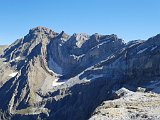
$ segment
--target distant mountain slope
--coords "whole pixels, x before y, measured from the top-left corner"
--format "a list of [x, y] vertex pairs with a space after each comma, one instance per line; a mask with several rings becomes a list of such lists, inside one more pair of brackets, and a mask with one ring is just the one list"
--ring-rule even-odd
[[115, 35], [101, 35], [97, 33], [92, 35], [82, 34], [73, 34], [72, 36], [68, 35], [63, 31], [59, 33], [44, 27], [37, 27], [30, 30], [28, 34], [23, 38], [19, 39], [5, 49], [3, 54], [1, 55], [0, 76], [0, 117], [2, 120], [9, 119], [16, 120], [20, 118], [23, 119], [29, 119], [70, 120], [85, 120], [89, 118], [94, 110], [104, 101], [109, 100], [114, 92], [122, 87], [126, 87], [134, 92], [139, 86], [146, 88], [146, 91], [153, 91], [159, 93], [160, 66], [159, 62], [160, 58], [160, 35], [157, 35], [145, 41], [139, 40], [126, 43]]

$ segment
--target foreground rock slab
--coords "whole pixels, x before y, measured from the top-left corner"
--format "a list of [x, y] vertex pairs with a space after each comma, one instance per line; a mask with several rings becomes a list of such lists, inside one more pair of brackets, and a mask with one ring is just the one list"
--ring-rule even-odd
[[[159, 120], [160, 118], [160, 96], [159, 94], [151, 93], [133, 92], [130, 91], [123, 88], [116, 93], [121, 93], [121, 96], [124, 91], [124, 95], [122, 96], [118, 99], [108, 101], [104, 101], [94, 112], [90, 120]], [[128, 93], [125, 92], [129, 91], [128, 92]]]

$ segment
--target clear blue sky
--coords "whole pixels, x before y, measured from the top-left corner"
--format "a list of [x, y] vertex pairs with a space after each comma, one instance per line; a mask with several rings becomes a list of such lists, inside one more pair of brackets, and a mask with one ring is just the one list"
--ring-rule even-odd
[[160, 0], [0, 0], [0, 44], [9, 44], [17, 39], [22, 37], [28, 33], [28, 30], [37, 26], [44, 26], [50, 28], [55, 31], [60, 32], [63, 30], [67, 33], [71, 35], [76, 32], [77, 33], [82, 33], [80, 32], [91, 34], [95, 33], [108, 34], [112, 34], [112, 33], [116, 34], [121, 38], [122, 38], [126, 41], [137, 39], [146, 39], [159, 33], [160, 33]]

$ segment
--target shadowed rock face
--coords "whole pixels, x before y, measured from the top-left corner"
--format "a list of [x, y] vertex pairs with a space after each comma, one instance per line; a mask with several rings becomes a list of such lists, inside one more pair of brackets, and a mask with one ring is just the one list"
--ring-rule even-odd
[[57, 33], [47, 28], [41, 27], [37, 27], [30, 30], [28, 34], [23, 38], [19, 39], [5, 49], [0, 59], [1, 64], [0, 69], [0, 117], [2, 120], [9, 119], [17, 120], [18, 119], [36, 119], [75, 120], [83, 120], [88, 119], [99, 104], [106, 100], [110, 99], [114, 91], [115, 91], [124, 86], [133, 91], [139, 86], [145, 87], [147, 91], [160, 92], [159, 85], [160, 67], [159, 63], [160, 57], [160, 39], [159, 35], [151, 38], [146, 41], [132, 41], [128, 43], [125, 43], [115, 35], [101, 35], [96, 33], [92, 35], [82, 34], [74, 34], [70, 36], [63, 31], [61, 33]]

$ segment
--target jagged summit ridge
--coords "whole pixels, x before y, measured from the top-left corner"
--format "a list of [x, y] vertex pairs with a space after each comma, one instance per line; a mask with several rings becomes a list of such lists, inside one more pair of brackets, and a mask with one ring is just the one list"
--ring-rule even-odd
[[45, 27], [39, 26], [36, 27], [29, 30], [29, 34], [36, 33], [37, 32], [38, 33], [42, 33], [49, 34], [53, 32], [55, 32], [50, 29]]

